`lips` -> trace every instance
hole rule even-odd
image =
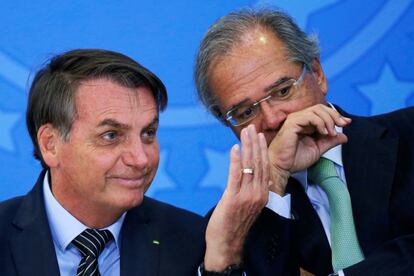
[[[146,181],[146,175],[142,176],[137,176],[139,177],[133,176],[115,176],[109,177],[110,180],[120,185],[130,188],[137,188],[142,186],[145,185]]]

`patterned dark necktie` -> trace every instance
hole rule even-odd
[[[328,198],[330,207],[331,227],[332,264],[335,272],[350,266],[363,260],[364,256],[358,241],[352,212],[351,199],[347,188],[337,174],[335,166],[333,162],[324,158],[320,158],[320,160],[312,167],[308,169],[308,178],[321,187],[325,192]]]
[[[106,243],[110,241],[113,237],[110,231],[106,230],[86,229],[73,240],[72,243],[80,252],[82,256],[82,259],[79,264],[77,272],[77,276],[101,276],[98,268],[98,257],[105,247]]]

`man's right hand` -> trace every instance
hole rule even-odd
[[[273,183],[269,190],[277,193],[282,196],[284,195],[288,177],[292,173],[307,169],[319,159],[321,155],[330,149],[340,144],[347,142],[347,137],[342,133],[336,133],[335,126],[343,127],[349,124],[352,119],[341,116],[335,109],[322,104],[318,104],[302,110],[289,114],[275,137],[270,144],[268,149],[270,164],[270,176]]]

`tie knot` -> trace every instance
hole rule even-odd
[[[106,230],[86,229],[73,240],[72,242],[78,249],[83,256],[92,256],[97,258],[105,247],[106,243],[110,241],[113,237],[110,231]]]
[[[322,184],[322,182],[329,178],[334,177],[338,177],[338,175],[335,166],[333,162],[325,158],[321,157],[318,162],[308,169],[308,179],[310,179],[313,183],[318,184]]]

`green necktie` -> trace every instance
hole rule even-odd
[[[358,242],[354,222],[351,204],[351,199],[347,188],[338,175],[334,163],[327,159],[321,158],[315,165],[308,169],[308,178],[323,189],[327,195],[329,201],[331,225],[330,227],[331,235],[332,261],[334,272],[338,272],[340,270],[350,266],[363,260],[364,256]]]

